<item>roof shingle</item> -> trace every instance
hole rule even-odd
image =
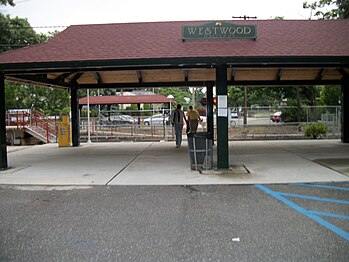
[[[199,25],[207,23],[207,21],[136,23],[85,25],[77,25],[71,26],[46,43],[20,49],[0,54],[0,64],[4,64],[52,62],[90,61],[153,58],[220,57],[235,57],[312,56],[349,56],[349,19],[343,20],[270,20],[244,21],[229,21],[238,24],[255,24],[257,28],[257,41],[232,39],[210,40],[196,40],[182,41],[182,25]]]

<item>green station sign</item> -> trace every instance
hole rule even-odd
[[[251,39],[255,40],[257,32],[256,31],[256,25],[245,25],[233,24],[221,22],[216,22],[214,23],[210,23],[202,25],[187,26],[183,26],[183,40],[200,39]]]

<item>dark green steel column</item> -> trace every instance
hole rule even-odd
[[[7,157],[6,135],[6,120],[5,99],[5,88],[4,73],[0,71],[0,148],[0,170],[4,170],[8,168]]]
[[[349,77],[346,77],[342,79],[341,89],[342,91],[341,110],[341,139],[342,143],[349,143]]]
[[[212,140],[213,142],[214,134],[214,125],[213,106],[213,88],[214,84],[213,82],[209,82],[206,86],[207,91],[206,92],[206,99],[207,103],[206,107],[207,111],[207,132],[209,133],[210,137]]]
[[[72,146],[75,147],[79,146],[80,144],[80,128],[79,111],[78,92],[78,86],[75,86],[71,88],[71,100],[72,124]]]
[[[219,96],[223,96],[227,97],[227,69],[226,65],[221,65],[216,67],[216,84],[217,106],[217,169],[229,169],[229,165],[228,130],[228,121],[227,116],[219,116],[218,112],[220,107]]]

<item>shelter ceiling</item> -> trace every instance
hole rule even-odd
[[[46,75],[46,79],[54,81],[61,80],[65,83],[69,84],[75,79],[79,85],[93,85],[116,84],[137,84],[141,85],[147,83],[165,83],[198,82],[215,81],[215,68],[204,68],[202,69],[178,69],[136,70],[94,71],[67,73],[50,73]],[[338,70],[334,68],[228,68],[227,73],[227,78],[228,82],[241,81],[247,82],[260,81],[309,81],[323,80],[334,81],[339,81],[342,77],[342,73]],[[346,68],[342,70],[349,75],[349,69]]]

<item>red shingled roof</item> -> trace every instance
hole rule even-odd
[[[242,57],[285,56],[349,56],[349,19],[344,20],[277,20],[243,21],[229,21],[230,23],[243,24],[255,24],[257,28],[257,41],[247,40],[198,40],[182,41],[182,25],[200,25],[209,21],[165,22],[86,25],[77,25],[71,26],[46,43],[28,47],[0,54],[0,64],[34,62],[92,61],[149,58],[213,57],[236,56]]]
[[[174,102],[174,100],[173,100],[161,95],[139,95],[135,96],[90,96],[89,99],[89,103],[92,105],[96,105],[117,104],[136,104],[141,103],[145,104],[152,103],[167,103]],[[82,105],[86,105],[87,103],[87,97],[82,97],[84,98],[79,99],[79,104]]]

